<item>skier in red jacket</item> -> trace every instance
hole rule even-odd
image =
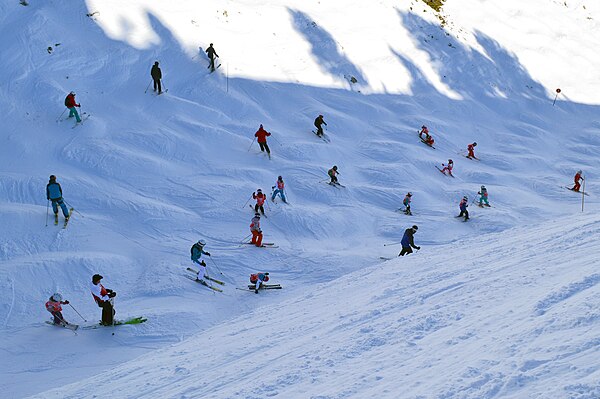
[[[270,150],[267,144],[267,140],[266,137],[271,136],[271,133],[270,133],[265,130],[264,129],[262,124],[261,124],[258,130],[255,134],[255,136],[262,152],[266,151],[270,158]]]
[[[264,203],[266,199],[267,198],[265,194],[263,194],[261,189],[257,189],[257,191],[252,193],[252,198],[256,200],[256,204],[254,208],[256,213],[260,210],[263,216],[264,214],[265,216],[264,207]]]
[[[429,133],[428,128],[424,125],[423,125],[420,132],[419,131],[419,136],[424,143],[432,147],[434,143],[434,139],[432,137]]]
[[[81,121],[81,119],[76,109],[76,107],[80,107],[80,104],[76,103],[75,96],[76,94],[72,91],[66,96],[65,101],[65,105],[70,111],[68,118],[75,116],[76,120],[79,124]]]
[[[467,150],[468,148],[468,154],[466,157],[470,159],[478,159],[474,154],[474,147],[478,145],[476,144],[478,143],[474,142],[473,143],[468,145]]]
[[[577,171],[575,176],[574,177],[574,187],[570,189],[577,192],[579,192],[581,186],[580,181],[585,180],[582,176],[582,171],[580,170],[578,171]]]
[[[260,213],[256,212],[254,218],[252,218],[252,221],[250,227],[252,235],[252,239],[251,243],[257,246],[257,247],[261,247],[262,246],[262,242],[263,236],[262,231],[260,227]]]
[[[54,293],[45,304],[46,309],[51,313],[54,318],[54,324],[61,325],[65,326],[69,324],[64,318],[62,314],[62,304],[69,304],[68,300],[63,301],[63,296],[59,293]]]

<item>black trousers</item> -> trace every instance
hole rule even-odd
[[[329,183],[333,184],[338,183],[338,180],[336,176],[330,176],[331,180],[331,182]]]
[[[211,57],[210,60],[210,66],[209,66],[212,72],[213,71],[215,70],[214,58]]]
[[[102,308],[102,323],[106,325],[111,325],[113,324],[114,316],[115,312],[111,302],[109,301],[99,301],[98,306]]]
[[[270,150],[266,142],[262,143],[262,142],[257,143],[259,144],[261,151],[262,152],[266,150],[266,152],[270,154]]]
[[[159,79],[154,79],[154,91],[158,91],[160,93],[162,92],[161,85],[161,80]]]
[[[412,249],[409,245],[409,247],[402,247],[402,249],[400,253],[399,252],[399,256],[405,256],[403,255],[413,253]]]
[[[265,208],[261,205],[256,204],[254,210],[255,208],[255,212],[258,212],[259,208],[260,210],[263,215],[265,214],[264,209]]]
[[[317,127],[317,130],[316,134],[320,136],[323,135],[323,130],[321,126],[315,126]]]
[[[469,219],[469,214],[467,210],[462,211],[461,209],[460,215],[459,213],[458,217],[460,217],[464,216],[466,218],[464,219]]]

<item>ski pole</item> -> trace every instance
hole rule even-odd
[[[85,321],[83,322],[87,322],[87,320],[72,306],[69,302],[69,304],[73,310]]]
[[[401,242],[394,242],[396,243],[391,243],[383,244],[383,246],[391,246],[401,244]]]
[[[49,208],[49,202],[51,201],[47,200],[47,210],[46,219],[46,223],[45,227],[49,226],[48,225]]]
[[[249,152],[253,144],[256,139],[256,137],[255,137],[252,142],[250,146],[247,151],[248,152]]]
[[[281,143],[273,136],[271,136],[272,139],[282,147],[283,147]]]
[[[217,264],[212,258],[213,257],[209,257],[219,272],[220,274],[224,276],[223,272],[220,269]]]
[[[57,317],[63,324],[63,326],[66,326],[68,324],[64,319],[64,318],[57,316]],[[71,330],[74,334],[75,335],[77,336],[78,335],[75,330],[69,328],[69,330]]]
[[[59,122],[61,119],[63,115],[66,111],[66,107],[64,111],[63,109],[63,111],[60,115],[56,120],[56,122]]]
[[[83,219],[84,217],[84,215],[83,215],[69,203],[63,198],[64,203],[70,208],[74,210],[73,211],[78,213]]]
[[[584,206],[585,190],[585,179],[583,179],[582,192],[582,213],[584,210]]]
[[[144,93],[146,94],[149,88],[152,83],[152,80],[148,85]]]
[[[161,82],[165,92],[169,90],[168,89],[164,83],[164,79],[161,79]]]
[[[243,206],[242,208],[246,208],[245,207],[252,198],[252,196],[249,197],[249,198]]]

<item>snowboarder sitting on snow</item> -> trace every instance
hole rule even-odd
[[[70,216],[69,212],[66,206],[62,197],[62,189],[60,185],[56,180],[56,176],[52,174],[49,178],[49,182],[46,187],[47,199],[51,201],[53,210],[55,217],[55,223],[58,223],[58,206],[60,206],[63,214],[66,220],[68,220]]]
[[[328,174],[331,180],[329,184],[339,184],[337,176],[339,174],[338,169],[338,167],[334,165],[329,171],[328,169]]]
[[[261,247],[262,246],[262,242],[263,236],[262,231],[260,227],[260,213],[256,212],[254,217],[251,222],[250,229],[251,229],[252,237],[251,243],[257,246],[257,247]]]
[[[314,124],[317,129],[317,130],[316,134],[320,137],[322,137],[324,133],[322,127],[323,124],[327,126],[327,123],[324,122],[323,115],[320,115],[315,119]]]
[[[424,125],[423,125],[420,132],[419,131],[419,136],[424,143],[430,146],[433,146],[434,142],[434,139],[429,135],[428,128]]]
[[[266,131],[265,131],[262,124],[260,124],[259,130],[255,133],[255,137],[257,137],[257,141],[260,147],[262,153],[266,150],[266,151],[269,156],[270,156],[270,150],[267,144],[267,139],[265,138],[269,136],[272,134]]]
[[[478,143],[474,142],[473,143],[468,145],[467,150],[468,150],[468,154],[466,157],[470,159],[478,159],[474,154],[474,147],[478,145],[476,144]]]
[[[252,193],[252,198],[256,200],[257,201],[255,206],[254,208],[256,213],[260,208],[262,215],[265,215],[264,207],[264,203],[266,199],[267,198],[265,194],[263,194],[261,189],[257,189],[257,191]]]
[[[486,206],[490,207],[488,199],[488,193],[486,187],[483,185],[482,184],[480,191],[477,193],[480,195],[479,202],[479,206],[482,207],[483,207],[484,203],[483,205],[484,201]]]
[[[76,103],[75,97],[76,93],[72,91],[66,96],[64,104],[70,111],[68,118],[75,116],[76,118],[77,123],[81,123],[81,119],[76,109],[76,107],[80,107],[80,104]]]
[[[91,292],[97,305],[102,309],[102,319],[101,323],[106,326],[113,324],[115,311],[114,310],[112,300],[116,295],[116,292],[105,288],[99,281],[104,278],[100,274],[96,274],[92,277],[92,281],[90,286]]]
[[[219,57],[215,50],[213,46],[213,43],[210,43],[209,47],[205,50],[210,60],[210,64],[209,66],[211,70],[211,72],[214,72],[215,70],[214,59],[215,57],[219,58]]]
[[[446,174],[446,170],[451,177],[452,175],[453,163],[452,159],[449,159],[447,165],[443,164],[441,165],[443,166],[442,173]]]
[[[405,207],[404,213],[408,215],[412,215],[410,208],[411,199],[412,197],[412,193],[410,192],[408,192],[405,197],[403,201],[403,204]]]
[[[581,179],[581,181],[585,180],[582,176],[582,171],[580,170],[578,171],[577,171],[575,176],[574,177],[574,187],[570,189],[577,192],[579,192],[581,186],[580,181]]]
[[[276,195],[279,194],[281,198],[284,203],[287,203],[286,198],[284,192],[284,187],[285,185],[282,176],[278,176],[278,178],[275,186],[272,187],[274,191],[273,191],[271,199],[274,202]]]
[[[260,272],[262,273],[258,273],[252,274],[250,276],[250,282],[255,285],[255,294],[258,294],[258,290],[262,287],[263,282],[268,282],[269,280],[269,273],[267,272]]]
[[[45,306],[48,312],[50,312],[54,318],[53,322],[56,325],[60,325],[64,326],[69,324],[64,318],[62,314],[62,309],[61,304],[69,304],[69,300],[63,301],[61,293],[54,293],[49,299],[46,303]]]
[[[464,219],[466,222],[469,218],[469,214],[467,209],[468,205],[468,197],[466,196],[464,196],[459,204],[460,214],[456,217],[463,217],[464,215]]]
[[[153,80],[153,88],[155,93],[158,89],[158,94],[162,93],[161,83],[162,75],[161,69],[159,67],[159,63],[157,60],[152,67],[151,70],[151,76]]]
[[[414,225],[412,227],[405,230],[403,237],[401,241],[402,249],[398,256],[404,256],[405,254],[409,254],[413,252],[412,249],[413,248],[420,250],[420,247],[414,244],[414,234],[418,231],[418,226]]]
[[[212,255],[208,252],[204,251],[203,249],[206,245],[206,241],[202,239],[199,239],[191,248],[191,260],[195,263],[201,266],[206,267],[206,266],[203,261],[201,263],[199,260],[203,254],[208,256]]]

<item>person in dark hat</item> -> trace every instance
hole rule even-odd
[[[419,251],[420,247],[414,244],[414,235],[418,229],[418,225],[414,225],[410,228],[406,229],[403,237],[401,241],[402,249],[398,256],[405,256],[403,255],[408,254],[413,253],[412,248],[418,249]]]
[[[153,80],[154,84],[154,89],[155,93],[158,89],[158,94],[161,94],[162,92],[161,84],[162,74],[158,61],[156,61],[153,66],[151,70],[151,76]]]
[[[93,297],[99,307],[102,308],[102,319],[101,323],[106,326],[114,324],[114,315],[115,313],[113,303],[113,299],[116,295],[116,292],[106,288],[99,282],[104,278],[100,275],[96,274],[92,277],[92,281],[90,286]]]

